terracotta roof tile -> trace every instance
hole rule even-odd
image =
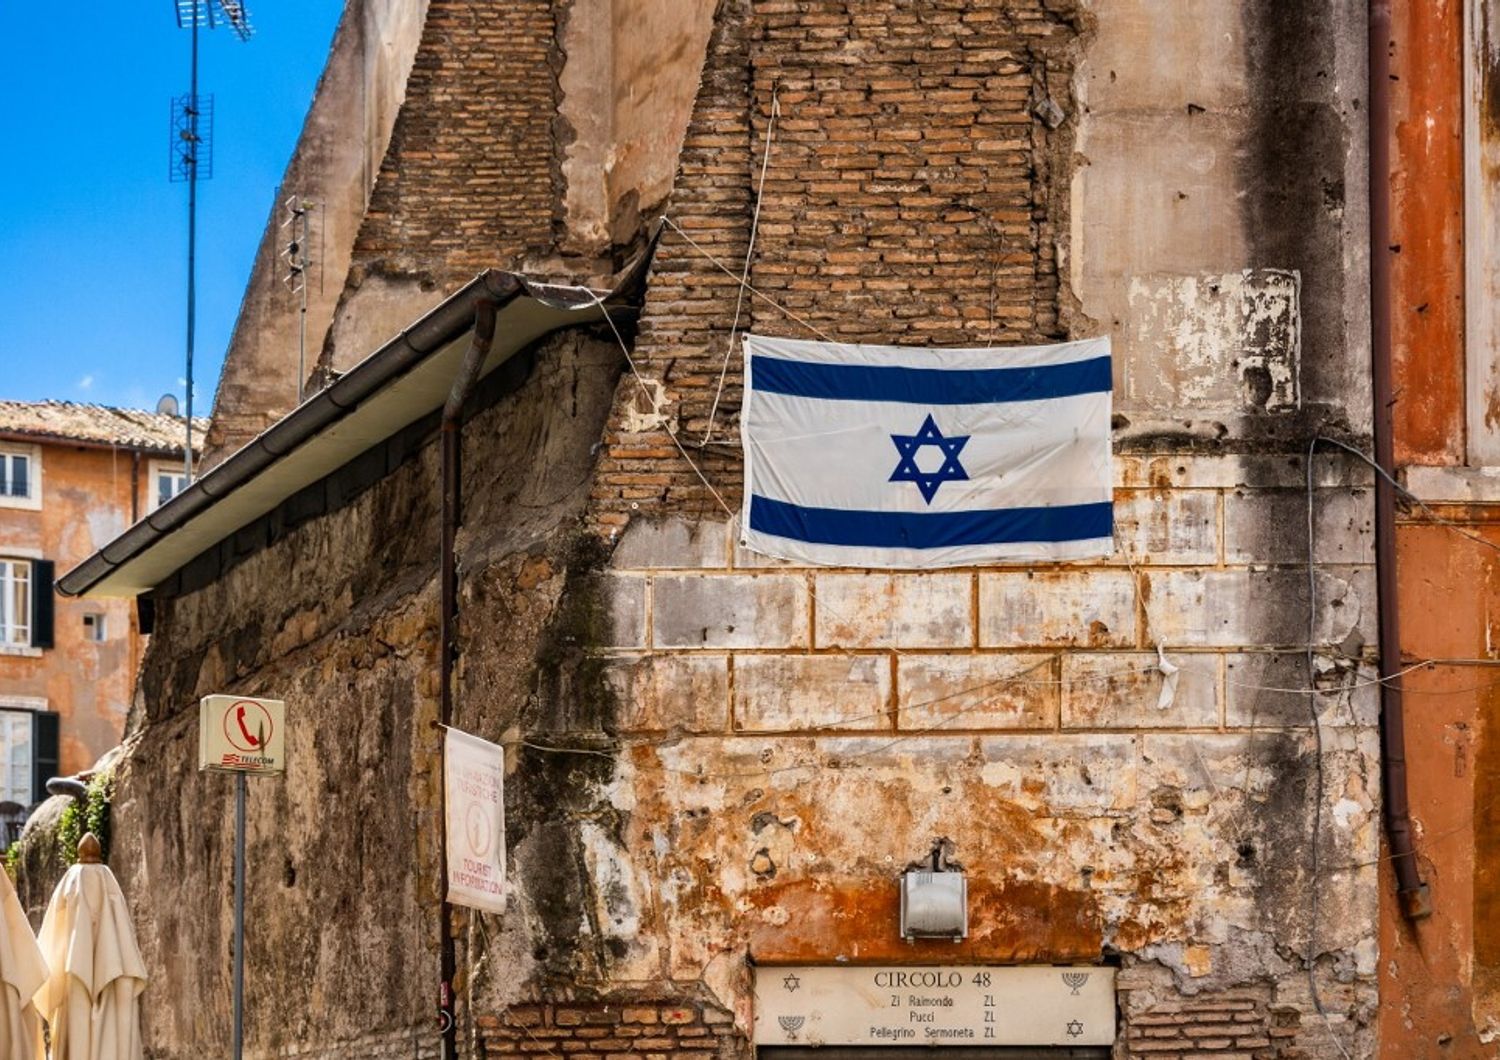
[[[162,452],[181,452],[184,426],[182,417],[140,410],[115,408],[98,405],[51,400],[39,402],[26,402],[0,399],[0,435],[67,440]],[[208,417],[194,417],[195,451],[201,449],[201,440],[208,427]]]

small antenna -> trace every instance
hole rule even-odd
[[[240,0],[174,0],[178,28],[204,27],[214,29],[221,23],[229,26],[242,41],[248,41],[254,33],[248,9]]]
[[[312,212],[321,205],[294,194],[285,203],[287,215],[280,228],[288,234],[281,256],[286,262],[288,268],[283,282],[299,300],[299,354],[297,380],[297,403],[302,403],[306,381],[306,342],[309,272],[313,264],[310,226]]]
[[[176,397],[171,393],[166,393],[159,399],[155,410],[157,414],[171,416],[175,417],[179,415],[179,405]]]
[[[213,179],[213,157],[214,99],[211,94],[198,96],[196,102],[192,93],[173,97],[169,146],[169,180],[173,183]]]

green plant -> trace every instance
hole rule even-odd
[[[57,841],[60,853],[65,863],[70,865],[76,862],[78,845],[84,834],[91,831],[98,839],[106,862],[110,848],[110,814],[114,785],[113,770],[106,770],[96,775],[89,781],[84,799],[76,799],[63,810],[57,827]]]
[[[17,880],[22,856],[22,844],[17,840],[6,849],[4,862],[5,870],[13,882]]]

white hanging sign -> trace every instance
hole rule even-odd
[[[448,892],[449,902],[493,913],[505,911],[505,848],[503,796],[504,748],[450,727],[446,731],[444,758],[446,837]]]

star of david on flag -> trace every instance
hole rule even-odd
[[[841,344],[745,336],[745,401],[740,421],[747,465],[742,531],[745,546],[771,556],[821,565],[918,568],[1023,560],[1052,561],[1091,558],[1112,552],[1111,365],[1107,338],[1033,347],[930,349]]]
[[[892,439],[901,455],[897,468],[892,474],[890,481],[908,481],[916,483],[924,499],[930,504],[942,482],[956,480],[965,480],[969,477],[957,458],[968,440],[968,436],[944,437],[929,414],[916,435],[892,435]],[[943,464],[935,471],[923,471],[917,462],[917,455],[923,446],[936,446],[943,454]]]

